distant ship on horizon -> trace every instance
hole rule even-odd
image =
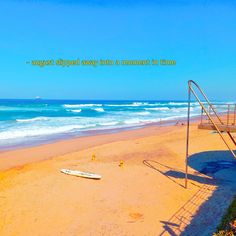
[[[36,100],[40,100],[43,99],[39,96],[36,96],[35,99]]]

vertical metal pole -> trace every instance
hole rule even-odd
[[[201,108],[201,125],[203,122],[203,108]]]
[[[230,111],[230,104],[228,104],[228,108],[227,117],[227,125],[229,125],[229,121]]]
[[[234,126],[235,124],[236,112],[236,105],[234,105]]]
[[[190,110],[191,96],[191,92],[190,88],[191,84],[189,82],[188,87],[188,109],[187,126],[187,131],[186,152],[186,158],[185,162],[186,166],[185,171],[185,187],[187,190],[188,178],[188,164],[189,148],[189,134],[190,118]]]
[[[208,112],[210,115],[211,111],[211,106],[209,106],[208,108]],[[209,117],[208,119],[208,123],[210,123]]]

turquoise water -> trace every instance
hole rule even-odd
[[[11,147],[24,144],[29,145],[39,142],[51,140],[58,138],[82,136],[89,132],[96,131],[106,131],[123,128],[128,129],[167,120],[186,118],[187,112],[187,102],[183,101],[87,101],[65,100],[0,100],[0,148]],[[191,104],[191,114],[195,116],[200,114],[200,107],[196,102]]]

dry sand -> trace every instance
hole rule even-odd
[[[0,236],[50,236],[61,235],[65,236],[90,235],[133,235],[137,236],[172,235],[211,235],[236,191],[232,176],[235,176],[236,166],[223,169],[211,176],[206,176],[197,172],[209,161],[228,160],[233,161],[218,135],[206,130],[198,130],[196,124],[191,125],[190,165],[189,169],[190,175],[188,189],[184,189],[186,126],[148,127],[137,130],[125,131],[118,133],[79,138],[45,145],[0,153]],[[102,175],[102,180],[94,180],[70,176],[60,173],[61,168],[75,169],[97,173]],[[121,160],[125,161],[123,167],[118,167]],[[97,157],[95,161],[90,160],[93,154]]]

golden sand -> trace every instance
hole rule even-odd
[[[153,235],[169,235],[163,228],[183,205],[207,185],[195,178],[190,178],[188,190],[184,188],[186,126],[168,126],[166,127],[147,127],[139,130],[125,131],[114,134],[107,134],[62,141],[50,144],[0,153],[1,184],[0,189],[0,235],[7,236],[45,235],[50,236],[61,235],[65,236],[80,235]],[[198,130],[194,123],[191,127],[191,136],[190,155],[211,150],[225,150],[225,146],[217,135],[205,130]],[[101,180],[94,180],[71,176],[60,173],[62,168],[93,172],[103,175]],[[191,174],[200,178],[202,176],[196,169],[188,168]],[[198,205],[192,211],[191,218],[205,200],[199,198]],[[190,223],[190,218],[176,227],[182,230]],[[207,197],[211,197],[216,187],[212,185]],[[178,174],[175,176],[169,175],[170,171]]]

